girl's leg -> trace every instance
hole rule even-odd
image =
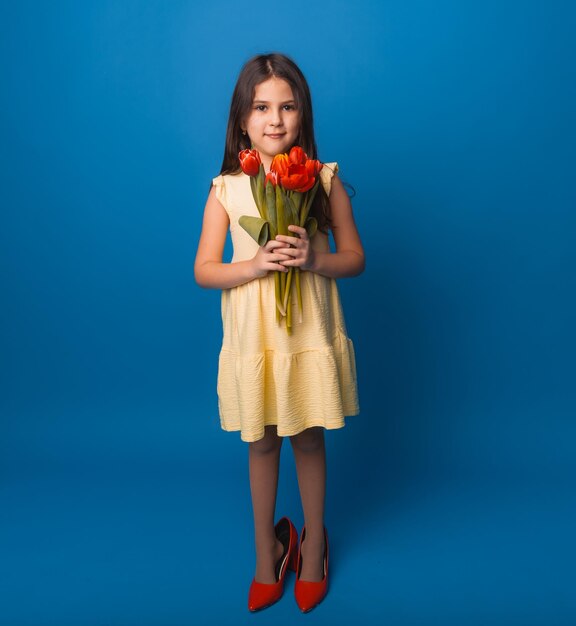
[[[276,500],[280,453],[282,442],[282,438],[277,435],[275,426],[266,426],[264,437],[258,441],[249,443],[249,471],[254,520],[256,556],[256,572],[254,577],[257,582],[270,584],[276,582],[275,573],[275,566],[282,556],[284,548],[281,542],[277,538],[274,531],[274,519]]]
[[[306,537],[301,546],[302,561],[301,580],[318,582],[323,579],[324,533],[324,508],[326,485],[326,464],[324,434],[323,427],[314,427],[305,430],[298,434],[290,437],[293,449],[306,528]]]

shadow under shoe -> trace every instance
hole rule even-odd
[[[275,573],[276,579],[276,583],[261,583],[253,579],[249,590],[248,607],[250,611],[257,611],[272,605],[280,599],[283,593],[285,575],[288,568],[296,572],[296,565],[298,553],[298,535],[296,529],[291,521],[286,516],[279,520],[275,527],[275,533],[277,538],[284,545],[284,551],[276,566]]]

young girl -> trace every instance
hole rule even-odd
[[[335,278],[355,276],[364,270],[364,254],[346,191],[337,175],[337,163],[325,163],[319,174],[321,181],[311,212],[320,227],[310,239],[304,228],[290,224],[291,236],[279,235],[261,247],[237,224],[241,215],[258,216],[248,176],[240,170],[238,155],[242,149],[256,149],[268,173],[273,157],[299,145],[312,160],[317,158],[310,92],[305,78],[293,61],[280,53],[250,58],[241,71],[232,98],[221,174],[215,178],[207,200],[195,264],[195,279],[200,286],[222,289],[223,343],[219,358],[218,393],[221,428],[239,432],[249,448],[249,472],[255,531],[256,569],[249,592],[248,607],[252,611],[268,606],[281,597],[287,568],[296,570],[295,596],[301,611],[308,611],[324,599],[328,581],[328,538],[324,523],[326,472],[324,430],[344,427],[344,417],[359,413],[353,344],[347,336]],[[298,542],[297,531],[286,516],[274,525],[280,451],[283,438],[289,436],[293,448],[305,523]],[[274,272],[288,272],[290,267],[300,268],[303,309],[302,319],[294,312],[292,334],[276,321]],[[223,263],[222,256],[228,229],[231,233],[234,251],[231,263]],[[336,250],[331,252],[327,233],[332,229]]]

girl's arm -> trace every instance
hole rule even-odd
[[[352,277],[359,274],[365,269],[365,259],[364,252],[353,216],[352,209],[349,197],[338,176],[334,174],[329,198],[332,221],[332,229],[337,252],[324,252],[313,250],[309,243],[309,239],[304,229],[294,225],[287,227],[300,236],[294,237],[278,235],[276,240],[291,244],[291,248],[280,248],[276,251],[290,256],[290,260],[280,262],[285,267],[299,267],[332,278]]]
[[[282,266],[278,262],[288,259],[287,255],[278,252],[278,248],[283,247],[283,243],[273,240],[269,241],[264,247],[260,247],[253,259],[232,263],[223,263],[222,258],[229,225],[229,219],[225,209],[217,198],[213,187],[210,191],[205,208],[202,229],[195,261],[194,270],[195,280],[201,287],[224,289],[231,288],[266,275],[271,270],[288,272],[288,268]]]

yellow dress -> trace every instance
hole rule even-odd
[[[278,436],[291,436],[313,426],[335,429],[345,426],[344,417],[358,414],[359,410],[353,342],[348,338],[335,279],[307,271],[300,274],[304,317],[299,321],[296,297],[293,297],[293,335],[287,335],[284,319],[280,325],[276,322],[274,281],[273,272],[262,278],[222,291],[221,309],[223,325],[223,341],[220,354],[217,387],[221,428],[227,431],[240,431],[242,441],[252,442],[264,437],[264,426],[276,424]],[[216,196],[228,213],[233,247],[232,263],[250,259],[257,253],[258,245],[237,222],[241,215],[258,215],[247,174],[240,173],[235,175],[221,175],[213,179]],[[337,163],[324,164],[320,177],[326,192],[330,193],[332,177],[338,170]],[[330,251],[328,236],[319,230],[310,241],[314,250]]]

